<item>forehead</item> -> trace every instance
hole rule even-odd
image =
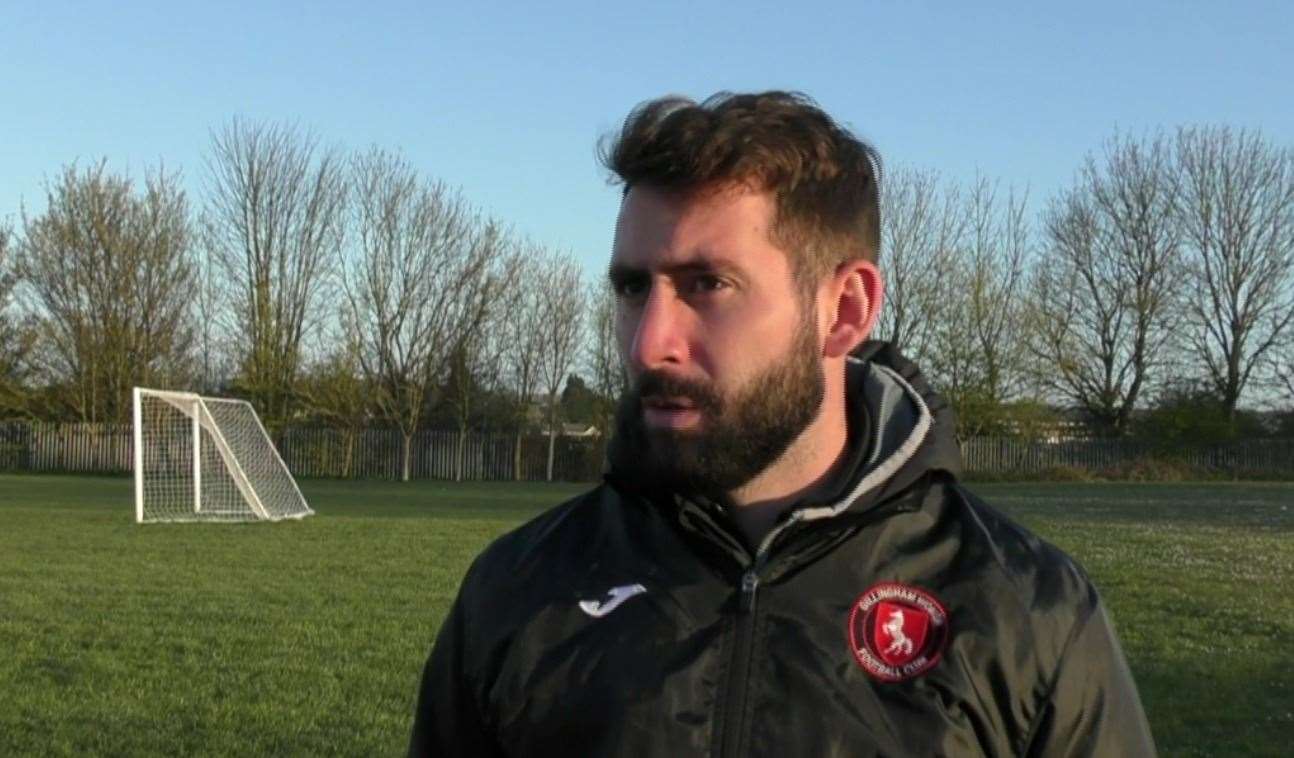
[[[729,187],[686,193],[668,191],[648,186],[634,186],[624,197],[617,222],[612,261],[614,267],[653,270],[671,266],[715,263],[755,271],[785,271],[790,267],[785,253],[772,240],[771,230],[776,216],[776,205],[771,193],[740,187]]]

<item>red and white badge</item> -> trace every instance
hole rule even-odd
[[[848,625],[850,647],[856,660],[865,671],[882,682],[897,682],[920,675],[936,664],[947,640],[948,617],[944,608],[931,594],[911,586],[893,582],[885,582],[873,586],[862,594],[852,608]]]

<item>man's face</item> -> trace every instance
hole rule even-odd
[[[611,448],[611,465],[617,472],[669,489],[718,497],[744,484],[777,459],[821,410],[824,382],[814,306],[799,292],[787,254],[772,243],[769,232],[776,213],[771,194],[735,188],[683,195],[638,186],[626,195],[618,221],[610,273],[617,296],[617,338],[632,384],[618,408],[616,435]]]

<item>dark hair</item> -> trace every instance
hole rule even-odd
[[[881,169],[878,152],[835,122],[805,94],[772,91],[752,94],[718,93],[700,103],[675,95],[644,102],[630,113],[620,134],[601,141],[600,160],[624,184],[626,194],[636,183],[684,193],[732,183],[745,184],[775,194],[777,216],[772,227],[773,242],[790,252],[792,267],[803,284],[816,284],[840,263],[860,258],[876,263],[880,242],[879,181]]]

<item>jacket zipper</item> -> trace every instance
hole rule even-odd
[[[723,722],[723,738],[719,755],[735,758],[744,755],[745,715],[749,691],[750,670],[754,651],[754,633],[757,617],[757,598],[760,580],[759,573],[766,563],[772,545],[777,536],[802,518],[800,513],[792,513],[790,518],[774,527],[759,544],[752,561],[742,575],[737,613],[733,656],[724,700],[726,707]]]
[[[736,623],[733,658],[727,685],[726,709],[723,721],[723,739],[719,755],[735,757],[743,755],[744,719],[748,695],[751,664],[753,656],[757,593],[759,584],[758,567],[758,562],[748,568],[742,576]]]
[[[749,692],[750,671],[754,652],[754,633],[757,617],[757,602],[760,579],[759,573],[765,564],[774,539],[783,531],[802,519],[802,514],[797,512],[769,532],[761,542],[751,563],[742,574],[732,659],[724,699],[725,706],[722,741],[719,754],[721,758],[740,758],[744,756],[745,716]],[[886,516],[904,501],[895,499],[877,504],[872,512],[874,516]]]

